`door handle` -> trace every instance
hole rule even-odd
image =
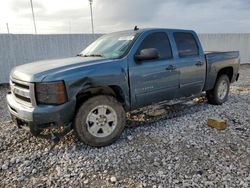
[[[194,65],[198,66],[202,66],[204,63],[201,61],[199,61]]]
[[[176,66],[172,65],[168,65],[170,66],[166,67],[166,70],[175,70],[176,68]]]

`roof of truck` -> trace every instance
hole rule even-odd
[[[158,31],[163,30],[168,31],[179,32],[177,31],[181,32],[179,31],[184,32],[184,31],[187,32],[194,32],[193,30],[179,29],[163,28],[146,28],[140,29],[140,28],[137,30],[133,30],[135,29],[129,30],[127,30],[115,32],[113,33],[142,33],[148,31],[156,31],[160,30]]]

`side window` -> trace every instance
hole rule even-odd
[[[172,51],[168,37],[166,33],[162,32],[158,32],[150,34],[143,40],[143,41],[139,48],[138,52],[142,50],[142,49],[153,48],[157,49],[159,51],[160,55],[160,59],[168,59],[172,58]]]
[[[198,46],[194,37],[191,33],[175,32],[174,35],[175,42],[177,46],[179,57],[184,57],[195,56],[199,55],[199,51]]]

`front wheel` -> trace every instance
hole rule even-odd
[[[206,92],[207,97],[208,101],[210,104],[219,105],[223,104],[226,100],[227,102],[230,86],[230,81],[228,76],[226,75],[221,75],[217,80],[213,89]]]
[[[79,109],[75,118],[74,125],[74,129],[79,140],[91,146],[100,147],[109,145],[119,138],[125,126],[125,114],[124,110],[122,106],[114,97],[110,96],[101,95],[99,96],[93,97],[88,100],[84,103],[82,105]]]

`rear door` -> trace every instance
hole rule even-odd
[[[206,64],[204,54],[198,39],[197,35],[192,32],[174,32],[173,35],[178,55],[178,62],[180,73],[180,91],[178,92],[178,96],[181,97],[187,97],[192,95],[196,95],[201,93],[204,86],[206,74]]]
[[[153,32],[147,34],[136,49],[136,53],[132,55],[134,55],[139,53],[142,49],[153,48],[157,49],[160,54],[160,58],[152,60],[146,60],[138,62],[133,58],[129,60],[131,64],[129,72],[130,76],[131,98],[135,100],[136,107],[144,106],[153,103],[173,98],[179,86],[179,71],[175,64],[172,52],[172,50],[167,33],[165,32]]]

